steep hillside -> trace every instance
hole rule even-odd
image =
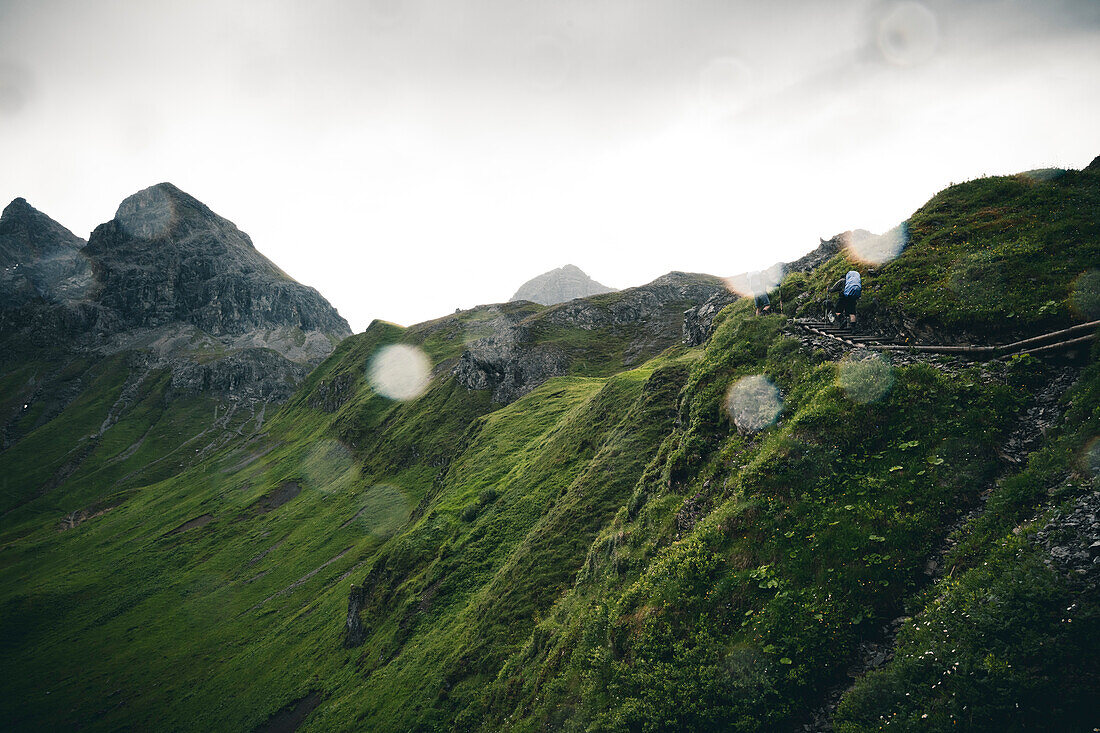
[[[786,314],[754,318],[750,301],[739,299],[714,317],[703,346],[682,345],[682,315],[716,295],[717,278],[674,273],[647,286],[546,307],[527,302],[477,308],[407,329],[379,322],[340,343],[281,408],[177,473],[133,484],[123,504],[93,506],[79,525],[59,532],[55,516],[1,521],[0,608],[4,689],[0,711],[18,730],[67,727],[265,730],[299,721],[303,730],[678,730],[917,729],[1078,729],[1091,724],[1091,695],[1100,684],[1095,512],[1100,491],[1100,348],[1069,362],[1024,357],[983,363],[899,353],[891,359],[856,349],[838,356],[794,332]],[[1072,231],[1055,225],[1048,208],[1095,194],[1095,174],[1070,172],[1050,180],[1008,178],[1004,186],[1049,187],[1005,198],[1003,221],[1035,220],[1048,262],[1006,247],[1002,239],[941,244],[976,215],[963,201],[987,207],[989,179],[949,189],[915,214],[898,258],[867,271],[863,310],[869,321],[961,339],[1072,322],[1096,267],[1095,211],[1076,214]],[[910,308],[914,264],[944,268],[994,247],[1008,285],[1029,284],[1020,324],[1005,328],[970,300],[941,295],[925,312]],[[785,313],[808,312],[829,280],[853,261],[850,246],[816,269],[789,275],[781,286]],[[960,203],[925,231],[920,222],[946,196]],[[88,404],[66,422],[94,425],[97,407]],[[1054,300],[1052,319],[1037,310]]]

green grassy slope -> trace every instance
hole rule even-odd
[[[1100,318],[1100,218],[1100,170],[1068,171],[1049,179],[1020,175],[985,178],[951,186],[934,196],[899,228],[906,245],[903,256],[880,266],[867,266],[845,251],[811,275],[794,275],[783,284],[783,300],[801,315],[818,315],[812,303],[850,267],[858,267],[865,277],[859,311],[866,317],[909,324],[918,329],[994,336],[1023,331],[1051,330],[1069,323]],[[813,296],[799,302],[801,293]]]
[[[511,615],[526,618],[548,602],[545,573],[558,574],[557,591],[568,581],[570,563],[579,564],[596,529],[627,493],[661,422],[649,424],[654,410],[667,422],[678,381],[664,379],[657,363],[610,380],[575,378],[553,380],[521,401],[480,419],[488,409],[486,395],[458,390],[451,379],[438,380],[418,401],[401,407],[376,396],[363,383],[335,413],[309,407],[310,395],[345,366],[378,346],[405,336],[400,329],[379,324],[341,349],[266,428],[265,434],[234,446],[181,475],[139,490],[126,504],[62,534],[47,527],[5,548],[5,587],[20,590],[4,598],[4,616],[10,629],[6,659],[30,672],[11,683],[7,701],[30,701],[7,713],[28,727],[94,722],[106,727],[125,721],[163,722],[186,727],[256,722],[304,683],[279,620],[288,614],[313,619],[299,629],[313,658],[348,661],[369,658],[363,649],[334,654],[353,569],[385,568],[396,575],[391,601],[420,609],[420,584],[435,573],[456,588],[438,622],[414,634],[405,616],[392,615],[364,648],[390,650],[407,645],[435,663],[455,650],[437,631],[442,627],[468,630],[478,606],[508,594]],[[495,660],[515,642],[509,623],[476,635],[480,654]],[[289,502],[263,514],[256,508],[289,482],[301,489]],[[357,449],[337,438],[347,425],[373,422],[386,429],[356,433]],[[498,592],[503,568],[537,584]],[[563,531],[579,513],[591,528],[558,546]],[[371,471],[381,450],[391,459],[383,476]],[[458,435],[453,420],[435,420],[438,412],[466,418]],[[409,664],[403,673],[424,680],[423,665]],[[64,672],[73,653],[83,660],[80,671]],[[609,435],[605,443],[580,446],[601,430]],[[415,519],[398,538],[389,537],[411,517]],[[415,684],[401,685],[409,697],[421,691]],[[226,711],[225,691],[232,691],[233,709]],[[164,718],[166,705],[180,716]],[[329,588],[316,600],[309,593]]]
[[[1098,432],[1097,354],[1064,402],[1065,415],[1024,468],[1003,462],[998,450],[1055,370],[1030,358],[986,364],[876,359],[833,361],[787,334],[784,315],[755,318],[745,299],[725,310],[705,347],[643,351],[627,366],[622,352],[645,337],[625,327],[609,335],[549,320],[553,310],[526,304],[478,308],[407,329],[380,322],[341,343],[279,411],[237,433],[178,465],[171,431],[209,423],[211,406],[197,402],[160,409],[164,385],[151,376],[81,464],[45,496],[23,501],[61,466],[75,439],[99,430],[128,380],[122,361],[89,366],[97,388],[0,455],[9,473],[3,499],[18,508],[0,521],[0,714],[16,728],[248,730],[312,691],[323,695],[302,730],[770,730],[795,728],[848,680],[863,642],[882,641],[882,625],[905,614],[897,658],[858,682],[841,700],[836,720],[845,732],[877,728],[888,718],[946,729],[956,720],[1002,729],[1038,720],[1051,689],[1067,690],[1052,718],[1071,726],[1083,720],[1096,679],[1097,599],[1048,566],[1039,534],[1051,519],[1100,488],[1088,448]],[[1071,320],[1075,281],[1096,264],[1095,214],[1075,213],[1083,240],[1053,225],[1049,208],[1095,191],[1090,174],[1069,173],[1052,181],[989,179],[949,189],[913,216],[909,249],[869,276],[864,307],[953,331],[989,328],[1001,318],[935,287],[926,312],[907,300],[921,269],[947,268],[1004,244],[1004,237],[952,239],[948,234],[1000,199],[1004,222],[1035,218],[1053,238],[1039,253],[1001,252],[1009,282],[1031,282],[1025,264],[1045,272],[1022,309],[1028,327]],[[456,383],[450,370],[468,344],[493,332],[502,318],[571,353],[570,370],[506,406]],[[393,342],[419,345],[433,364],[432,382],[421,396],[402,404],[376,394],[367,376],[375,353]],[[765,377],[777,390],[782,409],[758,430],[740,429],[728,411],[728,392],[742,377]],[[59,533],[59,512],[112,497],[111,486],[128,500]],[[788,305],[848,266],[842,254],[822,271],[785,282]],[[950,577],[934,581],[925,568],[951,542]],[[936,684],[956,661],[969,684]],[[1031,700],[1031,716],[1012,720],[1013,703]],[[750,401],[743,413],[765,414],[764,404]],[[26,383],[26,373],[8,372],[11,386]],[[1060,613],[1076,603],[1071,627]]]
[[[1067,417],[1042,450],[1032,455],[1027,468],[999,483],[988,498],[986,514],[962,528],[957,545],[947,558],[954,574],[907,604],[912,617],[902,630],[895,658],[885,667],[860,680],[842,701],[837,718],[838,731],[858,731],[885,726],[899,730],[948,730],[963,726],[971,730],[1087,730],[1095,725],[1095,695],[1100,686],[1100,595],[1094,578],[1083,568],[1052,570],[1040,536],[1048,533],[1074,551],[1074,537],[1060,537],[1048,528],[1079,505],[1092,508],[1083,521],[1095,524],[1096,468],[1095,437],[1100,434],[1100,361],[1095,357],[1077,385],[1066,395]]]
[[[951,376],[921,365],[886,368],[872,378],[890,378],[890,391],[878,401],[861,403],[844,390],[846,365],[816,362],[778,332],[778,318],[748,319],[742,313],[731,316],[715,335],[681,395],[681,429],[666,437],[664,456],[595,544],[584,573],[498,679],[492,694],[494,714],[487,726],[528,730],[555,723],[562,710],[572,710],[571,724],[598,730],[717,729],[755,730],[788,724],[841,675],[862,635],[880,619],[889,618],[923,582],[923,566],[954,520],[974,504],[995,468],[994,447],[1017,403],[1008,377],[979,368]],[[764,373],[778,385],[785,401],[780,424],[748,440],[722,417],[723,387],[741,375]],[[687,533],[688,512],[705,517]]]
[[[214,447],[255,428],[256,409],[241,409],[209,395],[169,396],[170,378],[165,370],[148,370],[136,354],[125,352],[96,361],[85,357],[59,354],[51,361],[18,366],[3,377],[14,386],[16,419],[9,423],[9,437],[15,442],[0,454],[0,542],[46,524],[55,525],[74,512],[92,513],[129,496],[129,490],[177,473],[206,456]],[[19,400],[26,400],[27,409],[19,409]]]

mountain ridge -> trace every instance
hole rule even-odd
[[[482,306],[405,328],[379,321],[340,342],[283,403],[250,413],[242,399],[224,427],[224,406],[198,400],[174,422],[210,432],[172,453],[168,432],[116,407],[136,395],[144,410],[161,398],[131,371],[101,361],[96,390],[67,410],[64,433],[36,433],[0,454],[0,497],[25,473],[54,489],[20,512],[0,515],[1,666],[13,670],[0,710],[17,730],[72,727],[255,730],[295,715],[303,730],[832,730],[857,733],[889,726],[915,730],[1084,729],[1091,725],[1100,673],[1100,563],[1091,562],[1100,492],[1100,347],[1079,345],[1075,354],[979,361],[904,352],[883,355],[805,335],[792,320],[818,314],[823,290],[849,268],[864,271],[861,323],[951,338],[1033,334],[1091,320],[1100,290],[1100,175],[1071,170],[1057,177],[1000,176],[948,187],[913,212],[897,258],[871,268],[844,245],[808,270],[788,273],[773,291],[774,314],[756,317],[751,299],[739,297],[715,312],[702,345],[687,346],[684,313],[726,288],[718,277],[674,274],[656,285],[549,306],[520,302]],[[377,388],[373,366],[392,347],[423,352],[429,377],[420,396],[394,401]],[[0,414],[23,406],[22,391],[40,365],[1,373]],[[522,360],[543,349],[562,358],[562,370],[530,383]],[[481,359],[486,383],[462,382],[459,365],[490,355],[492,338],[510,357]],[[496,401],[494,378],[509,366],[526,391]],[[65,473],[90,443],[72,437],[101,433],[86,459]]]

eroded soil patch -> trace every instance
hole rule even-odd
[[[275,510],[292,500],[301,492],[301,485],[294,481],[284,481],[279,487],[265,495],[252,504],[242,517],[257,516],[265,514]]]
[[[322,700],[322,691],[313,691],[308,694],[289,703],[271,716],[262,724],[254,729],[254,733],[290,733],[298,728],[308,715],[319,706]]]
[[[204,526],[209,523],[214,519],[213,515],[208,513],[193,518],[181,524],[167,533],[169,535],[173,535],[182,533],[192,529],[198,528]]]

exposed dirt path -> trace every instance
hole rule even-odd
[[[214,518],[212,514],[203,514],[187,521],[166,533],[168,535],[174,535],[182,533],[192,529],[198,528],[210,523]]]

